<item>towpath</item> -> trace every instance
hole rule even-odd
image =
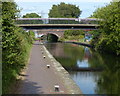
[[[45,51],[45,49],[43,45],[40,45],[38,41],[37,40],[34,44],[31,52],[29,64],[27,66],[26,72],[23,74],[21,74],[24,78],[19,85],[18,87],[17,85],[16,92],[18,94],[71,94],[69,89],[67,88],[66,88],[64,80],[62,80],[63,78],[59,75],[58,71],[56,71],[55,67],[51,61],[51,60],[48,56],[48,55]],[[56,92],[54,87],[56,84],[59,85],[59,92]],[[47,68],[47,65],[50,65],[50,68]],[[45,55],[45,59],[44,57]]]

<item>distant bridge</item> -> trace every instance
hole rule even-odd
[[[16,26],[22,27],[26,29],[78,29],[76,30],[81,29],[93,29],[93,30],[98,28],[100,26],[97,24],[16,24]]]
[[[103,19],[91,18],[18,18],[15,20],[68,20],[81,21],[99,21]]]
[[[35,29],[40,30],[38,31],[42,33],[41,34],[45,33],[49,33],[47,32],[51,33],[53,32],[57,34],[62,34],[61,37],[63,34],[66,29],[67,30],[81,30],[79,29],[86,30],[94,30],[98,29],[99,25],[97,24],[94,24],[95,23],[97,23],[95,22],[100,20],[101,19],[91,18],[87,18],[83,19],[77,18],[17,18],[16,21],[16,26],[23,27],[24,29],[31,30],[37,30]],[[93,24],[90,24],[91,23],[92,23],[94,23]],[[58,33],[59,32],[61,33]]]

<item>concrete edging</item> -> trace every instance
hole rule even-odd
[[[46,53],[53,63],[53,65],[55,68],[55,69],[58,73],[58,74],[62,79],[64,83],[66,88],[68,89],[70,95],[71,94],[82,94],[81,90],[80,89],[73,80],[70,75],[62,66],[50,53],[43,44],[43,47]]]

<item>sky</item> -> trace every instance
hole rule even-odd
[[[77,6],[79,6],[80,10],[82,10],[82,12],[80,16],[80,18],[86,18],[90,16],[97,8],[102,7],[110,3],[112,0],[63,0],[65,1],[59,0],[25,0],[23,3],[23,0],[15,0],[15,1],[21,10],[21,16],[25,15],[27,13],[36,13],[43,16],[41,17],[44,18],[48,18],[48,14],[50,9],[51,9],[53,4],[57,5],[58,4],[61,2],[64,2],[68,4],[69,2],[69,4],[73,4]]]

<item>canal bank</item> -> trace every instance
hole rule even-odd
[[[53,65],[54,69],[57,73],[63,82],[65,87],[67,88],[68,92],[68,94],[82,94],[81,90],[79,88],[76,84],[72,79],[68,72],[63,68],[61,64],[57,61],[56,60],[49,52],[43,44],[42,48],[43,46],[44,50],[46,53],[48,57],[48,59],[49,57]]]
[[[44,46],[45,45],[40,44],[38,41],[34,43],[31,53],[29,64],[27,66],[24,74],[21,74],[22,78],[23,76],[24,78],[20,80],[19,84],[17,84],[17,89],[16,87],[13,94],[82,94],[82,93],[79,88],[71,78],[68,72],[63,68],[59,62],[57,62],[47,50]],[[59,87],[59,91],[57,91],[55,90],[56,86]],[[49,69],[48,67],[49,64]]]

